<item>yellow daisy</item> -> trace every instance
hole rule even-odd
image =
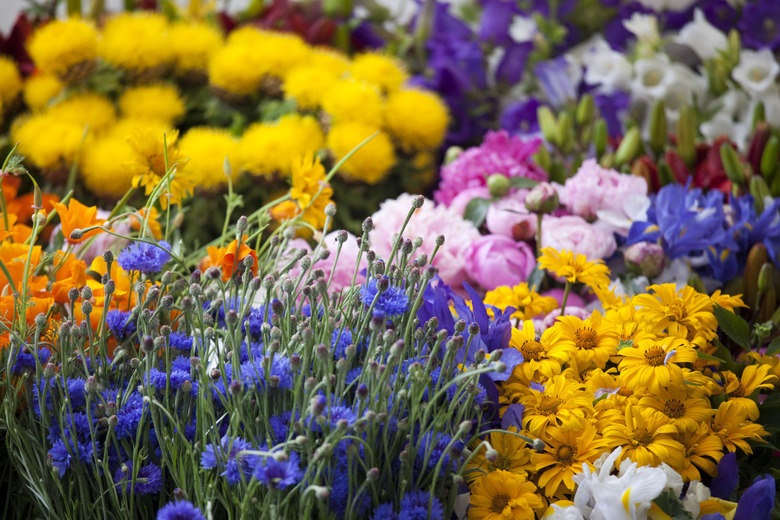
[[[162,208],[166,209],[169,204],[180,204],[183,198],[191,194],[193,187],[192,181],[174,171],[170,178],[166,178],[168,170],[184,163],[185,159],[180,154],[176,147],[176,142],[179,132],[175,130],[166,136],[158,135],[150,129],[136,131],[127,139],[133,151],[133,158],[125,163],[126,167],[133,173],[133,185],[137,187],[144,187],[147,197],[162,182],[163,186],[159,201]],[[166,147],[167,143],[167,168],[166,165]]]
[[[522,422],[523,426],[532,436],[546,439],[548,430],[559,429],[565,430],[578,428],[582,420],[593,415],[593,409],[592,398],[583,384],[567,378],[563,375],[555,375],[544,384],[542,390],[531,388],[529,393],[520,401],[525,407]]]
[[[565,316],[559,317],[553,328],[558,328],[561,332],[561,337],[569,341],[573,342],[575,349],[572,356],[581,373],[590,368],[605,368],[610,358],[618,353],[619,340],[616,328],[610,323],[606,321],[600,313],[594,310],[589,319],[583,320],[575,316]]]
[[[653,285],[648,288],[653,293],[638,295],[633,298],[633,303],[638,306],[637,318],[647,324],[648,329],[657,334],[665,333],[670,336],[674,336],[694,341],[695,338],[705,339],[696,343],[703,343],[716,337],[717,321],[712,312],[713,304],[711,299],[707,296],[698,292],[693,288],[687,285],[678,291],[674,283],[659,285]]]
[[[574,342],[561,338],[561,328],[554,327],[545,330],[541,337],[537,340],[533,321],[528,320],[523,323],[522,329],[512,328],[512,333],[509,345],[522,352],[524,361],[513,369],[513,377],[527,385],[533,382],[541,383],[561,372],[562,364],[566,362],[574,349]]]
[[[741,377],[737,377],[733,372],[727,371],[721,372],[724,380],[724,391],[728,396],[730,401],[737,401],[748,410],[748,418],[752,420],[756,420],[760,414],[756,403],[751,397],[753,393],[760,389],[774,389],[772,382],[777,378],[772,373],[772,367],[768,365],[749,365],[744,368]]]
[[[609,270],[604,264],[602,260],[588,261],[585,255],[578,254],[567,251],[558,252],[553,248],[542,248],[542,256],[538,258],[540,268],[550,271],[556,276],[565,278],[570,283],[583,283],[592,287],[609,285]]]
[[[325,208],[331,201],[333,191],[331,187],[325,184],[326,173],[318,157],[309,154],[293,164],[292,183],[290,194],[296,205],[296,215],[303,212],[303,220],[318,230],[323,230],[326,221]]]
[[[654,409],[663,414],[668,418],[671,424],[675,426],[679,433],[696,431],[700,424],[707,423],[715,412],[711,407],[708,399],[688,396],[687,385],[680,383],[672,383],[666,388],[657,388],[652,393],[646,394],[639,401],[640,406]]]
[[[487,473],[495,471],[505,471],[524,476],[534,469],[530,461],[531,451],[526,441],[508,432],[492,432],[488,438],[490,446],[498,453],[498,457],[491,462],[486,458],[487,448],[483,446],[475,452],[474,456],[466,466],[466,475],[468,480],[472,481]]]
[[[717,464],[723,456],[723,444],[719,437],[712,432],[708,422],[703,422],[698,424],[696,429],[679,434],[674,437],[684,446],[684,455],[682,467],[676,468],[685,481],[702,480],[700,470],[712,476],[717,476]]]
[[[683,382],[683,374],[679,363],[691,363],[698,359],[696,351],[686,340],[672,337],[657,339],[647,337],[636,341],[632,347],[623,348],[618,352],[621,358],[619,366],[620,372],[626,376],[630,387],[636,391],[647,389],[654,392],[673,383],[678,384]]]
[[[504,311],[509,307],[517,309],[510,317],[520,320],[528,320],[540,315],[546,314],[557,308],[558,304],[555,298],[547,296],[541,296],[535,291],[531,290],[527,283],[523,282],[513,287],[503,286],[487,292],[484,301],[485,305],[492,305]]]
[[[593,468],[592,464],[606,449],[606,443],[598,434],[595,427],[587,421],[582,421],[578,428],[564,430],[556,428],[551,428],[546,442],[547,446],[543,453],[533,452],[532,461],[540,474],[538,484],[540,488],[544,487],[546,497],[554,497],[561,487],[573,492],[575,486],[571,476],[582,472],[583,463]]]
[[[674,467],[681,467],[684,451],[683,445],[672,437],[677,433],[676,428],[670,423],[666,417],[651,410],[631,405],[627,405],[623,422],[613,422],[605,427],[603,433],[604,439],[612,449],[622,445],[623,449],[619,460],[629,458],[640,466],[657,466],[664,461]]]
[[[761,441],[768,434],[760,424],[752,423],[748,418],[748,409],[735,400],[729,400],[720,404],[710,424],[713,433],[718,436],[728,451],[735,452],[738,448],[751,455],[752,450],[747,440]]]
[[[524,476],[511,473],[507,471],[497,470],[483,476],[473,484],[471,490],[470,507],[468,512],[470,520],[535,520],[534,509],[543,507],[543,503],[534,484],[526,480]]]

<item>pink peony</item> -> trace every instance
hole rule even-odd
[[[585,161],[574,176],[566,180],[565,185],[559,190],[560,202],[567,207],[572,214],[588,219],[596,218],[600,211],[616,212],[622,214],[624,210],[624,201],[630,197],[647,196],[647,183],[643,178],[627,174],[623,174],[614,170],[602,168],[594,158]]]
[[[617,245],[613,233],[605,229],[597,223],[592,224],[577,216],[565,216],[561,217],[545,216],[542,222],[542,247],[551,247],[559,251],[566,250],[585,255],[590,260],[607,259],[615,252]]]
[[[557,319],[560,315],[560,308],[557,308],[546,315],[540,320],[534,320],[535,326],[541,330],[545,330],[552,327],[556,323]],[[572,305],[570,306],[567,301],[567,306],[565,310],[565,316],[574,316],[583,320],[589,319],[592,313],[585,308]],[[540,324],[540,327],[536,326]]]
[[[425,199],[422,207],[416,210],[402,236],[412,239],[418,236],[424,239],[422,246],[417,250],[417,254],[426,253],[429,259],[436,246],[436,236],[443,235],[446,241],[439,249],[433,264],[439,268],[439,275],[445,283],[457,290],[461,288],[462,282],[468,280],[463,260],[469,245],[480,238],[480,233],[473,224],[443,205],[435,205],[433,201]],[[396,199],[387,200],[380,205],[380,209],[372,216],[374,227],[369,236],[371,246],[378,256],[386,259],[392,251],[393,236],[399,232],[416,196],[402,194]]]
[[[482,145],[464,151],[456,159],[441,170],[441,181],[438,189],[434,194],[434,199],[438,202],[449,206],[454,198],[463,190],[487,185],[487,178],[492,174],[502,174],[508,177],[522,176],[540,181],[547,181],[547,173],[532,160],[532,156],[541,144],[541,140],[537,138],[526,141],[518,137],[512,137],[504,130],[496,132],[488,132]]]
[[[518,240],[528,240],[535,236],[537,225],[537,216],[529,213],[524,204],[524,199],[529,190],[517,190],[516,192],[490,205],[487,212],[485,224],[490,233],[502,235]]]
[[[451,210],[461,216],[465,216],[466,205],[475,198],[483,198],[488,199],[492,198],[486,185],[477,187],[468,188],[457,194],[448,205]]]
[[[465,254],[465,263],[466,273],[486,290],[492,290],[503,285],[514,286],[526,281],[535,264],[535,256],[530,247],[524,242],[516,242],[511,238],[501,235],[486,235],[471,243]]]

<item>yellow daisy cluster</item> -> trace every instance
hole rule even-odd
[[[524,407],[521,424],[507,432],[491,434],[487,439],[490,448],[482,447],[471,461],[468,475],[476,518],[522,517],[510,505],[526,496],[523,486],[539,490],[540,502],[531,507],[541,516],[549,504],[572,499],[575,486],[572,477],[617,447],[623,447],[619,461],[628,458],[642,466],[658,466],[666,462],[687,481],[701,480],[704,473],[715,477],[718,460],[727,452],[741,451],[752,454],[750,441],[761,441],[767,434],[757,420],[759,412],[756,400],[759,392],[773,388],[778,380],[777,363],[755,354],[746,357],[746,364],[737,373],[722,368],[716,354],[718,323],[712,310],[717,305],[729,310],[743,305],[739,298],[720,295],[707,296],[688,286],[678,290],[673,283],[648,287],[649,293],[621,300],[612,296],[605,312],[594,311],[585,319],[564,315],[539,335],[530,317],[549,311],[539,296],[525,286],[499,288],[487,294],[486,303],[519,309],[513,316],[527,320],[512,330],[510,346],[519,350],[525,359],[499,388],[502,415],[516,405]],[[563,253],[545,253],[547,268],[568,279],[603,286],[601,276],[608,277],[607,268]],[[535,450],[516,434],[537,440]]]

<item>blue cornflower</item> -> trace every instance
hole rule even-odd
[[[117,490],[127,493],[131,493],[131,486],[133,492],[138,495],[147,495],[159,493],[163,486],[163,480],[160,468],[155,463],[150,463],[138,469],[133,486],[133,466],[132,461],[128,460],[114,472],[114,480],[116,484]],[[124,472],[122,467],[127,467],[128,471]]]
[[[349,385],[357,379],[362,373],[362,368],[356,368],[347,372],[345,379],[346,384]]]
[[[168,338],[168,343],[170,347],[175,349],[189,352],[193,354],[197,352],[197,348],[194,345],[192,337],[186,334],[177,332],[172,332]]]
[[[144,242],[136,241],[118,254],[117,263],[126,271],[136,271],[147,274],[152,273],[159,272],[162,268],[171,258],[170,253],[172,246],[168,243],[164,241],[160,241],[156,244]]]
[[[107,312],[106,323],[108,328],[113,334],[119,342],[121,342],[130,337],[136,332],[136,325],[131,312],[126,312],[119,310],[111,310]]]
[[[258,463],[253,475],[256,479],[267,486],[272,489],[284,489],[301,481],[304,473],[300,466],[300,462],[298,454],[294,451],[289,453],[287,461],[281,462],[272,457],[266,457],[263,463]]]
[[[216,445],[212,444],[207,446],[205,451],[201,453],[201,467],[204,469],[224,469],[221,475],[226,477],[228,484],[234,485],[253,473],[259,463],[259,458],[255,455],[238,455],[241,451],[254,449],[250,443],[238,437],[232,438],[226,435],[222,437],[220,445]]]
[[[398,513],[394,512],[393,503],[388,502],[378,505],[374,510],[370,520],[398,520]]]
[[[88,464],[93,454],[93,443],[90,439],[85,442],[77,441],[74,443],[73,439],[68,437],[63,437],[53,443],[52,447],[48,453],[52,466],[58,470],[59,477],[62,478],[66,470],[75,462],[83,464]],[[99,443],[95,444],[99,447]]]
[[[170,502],[158,511],[156,519],[159,520],[206,520],[200,509],[194,506],[191,502],[182,500],[178,501]]]
[[[398,520],[443,520],[444,513],[442,504],[435,496],[431,499],[429,492],[421,491],[411,491],[405,494],[401,501],[401,507],[398,516]],[[427,513],[430,505],[430,515]]]
[[[337,516],[342,518],[346,516],[347,508],[352,505],[347,502],[350,490],[350,469],[345,450],[335,456],[335,463],[330,469],[332,477],[332,482],[331,491],[329,499],[329,506],[335,512]],[[364,490],[357,503],[357,510],[358,516],[362,517],[372,503],[370,497]],[[356,498],[354,493],[357,491],[357,485],[352,488],[353,493],[352,500]],[[356,461],[351,464],[358,464]]]
[[[169,374],[152,367],[144,377],[144,382],[155,387],[157,391],[164,392],[168,384],[171,390],[179,390],[185,382],[190,382],[191,386],[190,394],[194,396],[197,395],[197,380],[193,381],[189,370],[185,372],[181,370],[172,369]]]
[[[271,417],[269,421],[273,434],[276,443],[283,443],[287,438],[288,432],[292,417],[292,412],[286,411]],[[295,420],[300,420],[300,412],[296,411]]]
[[[134,391],[125,401],[118,410],[116,414],[118,421],[114,429],[118,439],[126,438],[135,438],[138,426],[145,411],[145,405],[142,396]]]
[[[376,317],[388,317],[403,314],[408,308],[408,300],[406,295],[401,287],[389,286],[387,290],[380,294],[373,308],[373,315]],[[378,294],[377,283],[377,279],[372,278],[363,285],[360,290],[360,294],[366,308],[370,307]],[[384,277],[385,281],[388,278]]]
[[[334,358],[337,359],[345,357],[345,350],[353,341],[353,336],[351,330],[344,328],[346,329],[335,329],[332,335],[331,342]]]
[[[265,374],[264,364],[266,363],[265,358],[256,358],[255,360],[242,363],[240,369],[242,382],[248,386],[254,386],[260,389],[265,389],[267,384],[274,388],[291,389],[293,385],[293,378],[289,360],[286,356],[276,355],[272,360],[269,374]],[[271,378],[274,378],[273,383]]]
[[[421,469],[425,464],[429,468],[434,469],[442,460],[440,474],[442,477],[451,465],[456,463],[451,456],[452,452],[459,452],[463,450],[463,445],[460,441],[456,441],[449,450],[447,447],[453,439],[450,436],[440,433],[429,432],[422,437],[418,450],[417,465]],[[429,455],[426,462],[426,454],[430,454]]]
[[[182,355],[176,357],[171,363],[171,369],[175,371],[179,371],[184,372],[189,374],[191,371],[191,363],[190,358]]]
[[[248,332],[252,340],[257,341],[261,341],[262,337],[261,329],[262,325],[265,321],[265,308],[261,305],[259,308],[255,307],[251,308],[248,316],[244,320],[242,324],[242,334],[246,335]],[[270,312],[268,318],[268,322],[270,322]]]
[[[16,356],[15,363],[10,370],[14,375],[18,375],[27,370],[34,370],[36,366],[36,356],[25,346],[18,351]],[[41,364],[45,365],[51,356],[51,350],[45,347],[38,350],[38,358]]]
[[[62,431],[57,421],[53,419],[52,424],[49,428],[49,433],[47,437],[50,442],[54,443],[62,437],[70,439],[75,432],[77,438],[81,441],[88,441],[91,436],[91,424],[86,412],[76,412],[66,415],[63,424]]]

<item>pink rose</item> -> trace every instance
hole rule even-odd
[[[566,250],[585,255],[590,260],[607,259],[615,252],[617,245],[612,232],[603,228],[597,223],[592,224],[577,216],[567,216],[561,217],[545,216],[542,223],[542,247],[551,247],[559,251]]]
[[[511,238],[501,235],[486,235],[471,243],[465,253],[465,265],[466,273],[486,290],[492,290],[502,285],[513,286],[525,281],[535,265],[534,253],[525,242],[516,242]]]
[[[609,169],[602,168],[595,159],[589,159],[584,162],[574,176],[566,180],[565,184],[559,191],[560,200],[573,214],[589,219],[595,218],[600,211],[616,212],[622,214],[624,210],[624,201],[630,196],[647,196],[647,183],[643,178]]]
[[[503,235],[518,240],[527,240],[532,238],[536,235],[537,221],[536,215],[529,213],[525,206],[524,201],[528,190],[519,190],[490,205],[486,217],[486,226],[490,233]]]

